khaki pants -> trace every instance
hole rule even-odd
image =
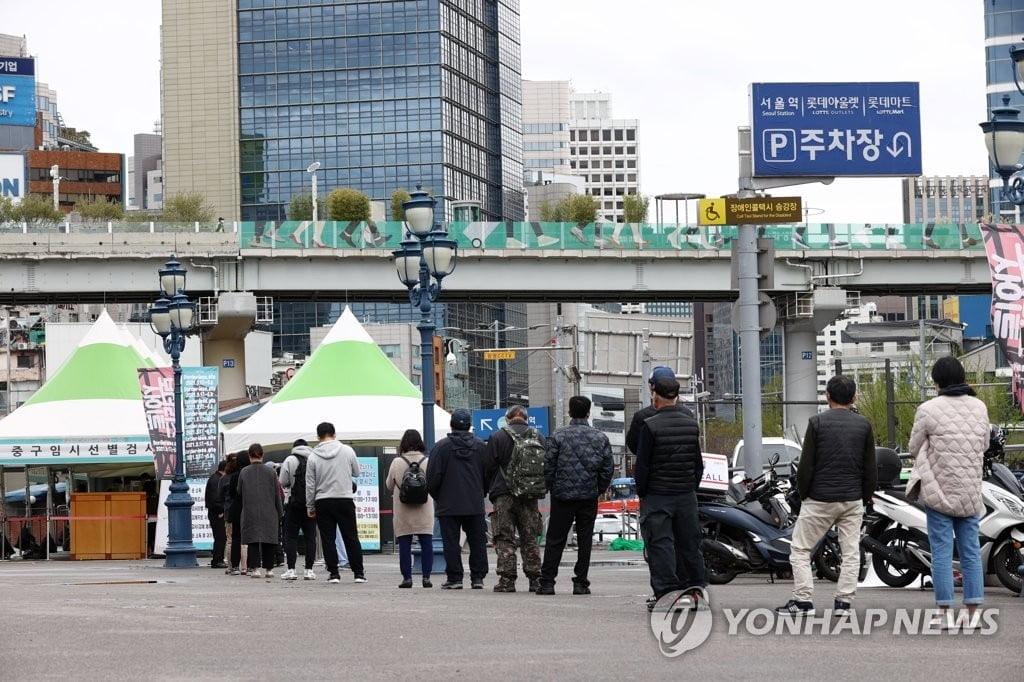
[[[821,502],[809,498],[802,501],[800,512],[794,528],[790,558],[794,581],[793,599],[800,601],[811,601],[813,593],[813,578],[810,562],[810,555],[817,543],[832,526],[836,526],[843,561],[835,595],[836,600],[852,602],[856,591],[860,560],[859,545],[864,506],[860,500],[845,502]]]

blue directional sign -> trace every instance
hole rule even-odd
[[[472,422],[473,430],[479,438],[486,440],[495,432],[505,425],[505,409],[478,409],[472,411]],[[535,408],[527,408],[527,417],[529,425],[535,428],[545,437],[549,435],[549,409],[545,407],[537,407]]]
[[[755,83],[751,85],[753,173],[754,177],[803,176],[909,176],[921,174],[920,114],[919,84],[915,82],[889,82],[885,83]]]

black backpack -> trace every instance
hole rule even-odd
[[[295,455],[299,463],[294,472],[292,478],[292,484],[290,489],[289,506],[299,510],[305,510],[307,498],[306,491],[306,480],[307,458]]]
[[[399,500],[405,504],[417,505],[426,503],[428,499],[425,475],[420,464],[427,459],[412,462],[403,455],[398,455],[408,466],[403,476],[399,490]]]

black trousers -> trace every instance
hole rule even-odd
[[[232,540],[230,554],[230,564],[231,568],[240,568],[242,544],[241,541],[241,523],[238,521],[231,524],[232,531],[231,538]]]
[[[214,541],[213,546],[211,564],[223,563],[224,559],[226,543],[226,531],[224,519],[224,514],[212,513],[208,513],[208,519],[212,530]]]
[[[316,548],[317,520],[309,517],[305,508],[286,507],[284,518],[284,547],[288,569],[294,569],[297,561],[297,548],[299,531],[303,533],[305,551],[304,556],[306,570],[312,569],[316,556]]]
[[[326,566],[330,575],[338,575],[339,563],[336,541],[337,530],[340,530],[351,569],[357,578],[365,577],[361,547],[358,536],[354,500],[350,498],[328,498],[315,500],[316,523],[320,533],[322,549]]]
[[[591,557],[593,533],[597,511],[598,501],[596,497],[588,500],[562,501],[555,499],[551,500],[550,514],[545,539],[544,555],[541,570],[541,583],[554,586],[559,566],[571,527],[575,522],[577,541],[577,558],[574,570],[573,583],[589,588],[588,575]]]
[[[275,554],[278,546],[276,543],[264,543],[257,542],[248,544],[247,563],[250,570],[261,567],[268,570],[273,569],[274,565]]]
[[[486,542],[486,523],[483,513],[480,514],[438,517],[443,545],[443,553],[446,565],[446,574],[448,582],[462,582],[464,578],[464,569],[461,555],[460,530],[465,530],[470,553],[469,562],[471,581],[483,580],[489,570]]]
[[[651,586],[655,597],[659,598],[667,593],[688,587],[707,587],[707,582],[703,556],[700,550],[701,538],[696,492],[674,495],[662,495],[650,494],[641,500],[640,511],[640,523],[647,551]]]

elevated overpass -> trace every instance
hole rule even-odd
[[[229,291],[246,291],[283,300],[364,301],[404,302],[408,297],[389,260],[403,234],[402,223],[365,223],[323,222],[237,223],[232,231],[219,233],[193,226],[126,224],[38,229],[22,226],[0,230],[0,304],[103,302],[152,302],[156,288],[156,272],[172,252],[189,269],[188,290],[193,299]],[[559,223],[451,223],[448,230],[459,244],[458,264],[453,275],[444,281],[444,301],[723,301],[736,299],[731,276],[731,248],[737,229],[654,224],[632,226]],[[768,294],[778,297],[831,285],[867,295],[964,294],[991,293],[991,282],[979,225],[877,225],[813,224],[801,226],[767,226],[761,232],[774,243],[774,285]]]

